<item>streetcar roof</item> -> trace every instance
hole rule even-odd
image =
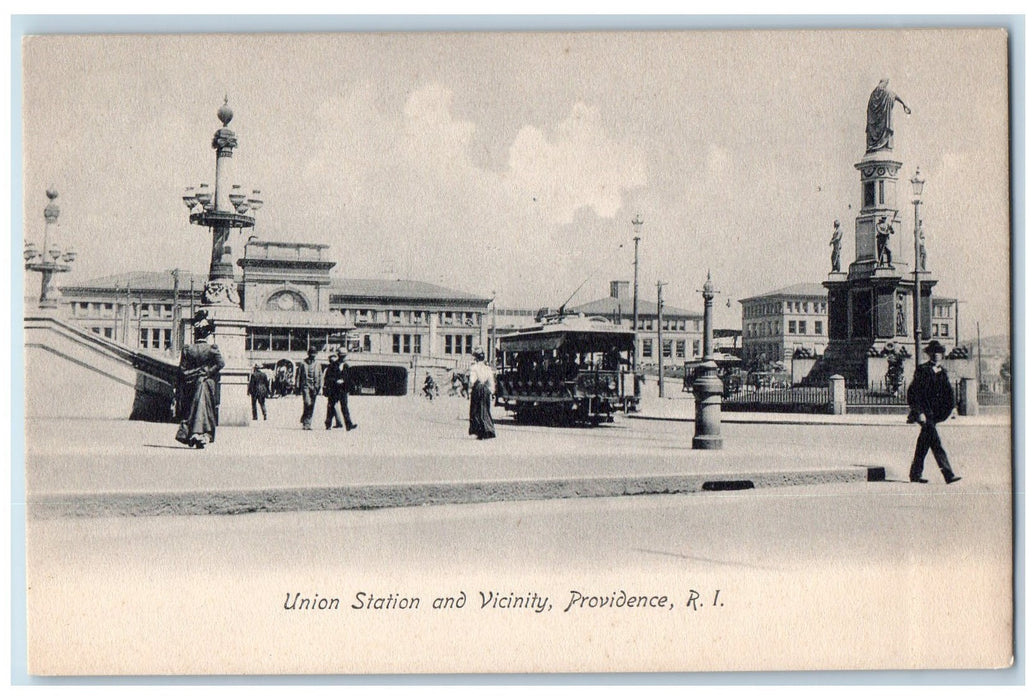
[[[553,350],[564,346],[579,352],[602,352],[614,347],[622,352],[633,348],[635,333],[615,325],[605,319],[581,317],[566,317],[559,320],[527,327],[499,338],[501,350],[511,352]]]

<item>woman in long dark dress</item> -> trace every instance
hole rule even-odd
[[[469,434],[474,435],[480,440],[495,438],[495,428],[491,414],[492,397],[495,392],[495,379],[492,369],[484,362],[485,354],[482,349],[476,348],[473,353],[474,361],[469,371]]]
[[[182,412],[180,425],[176,437],[178,441],[197,449],[203,449],[207,443],[213,442],[218,421],[219,389],[219,373],[225,364],[218,347],[209,342],[216,327],[203,309],[194,316],[193,325],[195,342],[184,347],[181,354],[179,387],[183,398],[181,402]]]

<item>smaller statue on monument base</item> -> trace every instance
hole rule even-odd
[[[843,233],[840,227],[840,221],[834,220],[834,231],[831,240],[829,244],[832,248],[831,258],[832,272],[841,272],[841,255],[842,239]]]
[[[877,257],[878,265],[882,267],[892,267],[892,255],[891,250],[888,244],[890,236],[894,235],[894,229],[887,216],[881,216],[875,227],[877,250]]]
[[[896,304],[896,336],[903,336],[907,335],[905,311],[904,306],[904,299],[903,295],[897,295]]]

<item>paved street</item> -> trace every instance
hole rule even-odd
[[[1011,599],[1009,427],[953,421],[941,431],[963,483],[916,485],[904,481],[917,428],[897,423],[864,426],[741,424],[723,426],[727,448],[721,456],[690,452],[691,423],[623,419],[596,429],[517,426],[501,419],[497,441],[467,439],[463,400],[357,399],[351,402],[360,430],[351,433],[297,430],[297,400],[272,401],[272,420],[247,430],[223,429],[215,447],[201,453],[175,449],[169,425],[68,423],[57,440],[46,435],[48,426],[30,423],[27,438],[43,455],[29,466],[30,486],[61,484],[92,488],[96,469],[130,472],[129,482],[142,487],[150,473],[169,480],[177,463],[186,481],[208,472],[227,473],[228,483],[277,473],[286,484],[298,472],[315,481],[331,470],[376,470],[394,462],[448,477],[452,455],[470,456],[463,469],[520,477],[514,466],[518,449],[537,458],[517,464],[533,473],[650,463],[671,467],[718,460],[787,467],[787,462],[857,463],[887,467],[890,481],[799,486],[685,495],[574,499],[324,512],[257,513],[229,516],[29,519],[30,649],[40,670],[59,672],[74,663],[100,673],[237,671],[244,672],[636,670],[998,666],[1009,662]],[[334,613],[284,608],[296,596],[340,601]],[[643,596],[644,608],[591,607],[620,595]],[[464,594],[465,606],[445,612],[432,605]],[[419,598],[418,609],[399,609],[398,602]],[[663,594],[672,608],[651,609]],[[120,437],[94,446],[97,434]]]

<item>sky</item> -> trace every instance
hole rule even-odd
[[[186,269],[207,272],[210,234],[188,223],[183,188],[214,181],[216,112],[227,96],[238,141],[228,181],[263,193],[255,230],[232,237],[236,260],[247,235],[273,240],[328,243],[337,276],[417,279],[495,298],[498,306],[542,307],[606,297],[609,279],[633,279],[633,215],[644,220],[639,248],[641,296],[654,300],[659,280],[669,305],[701,311],[700,287],[709,271],[718,291],[717,326],[740,327],[740,299],[802,282],[823,282],[830,268],[830,237],[834,218],[846,229],[843,266],[854,258],[852,233],[860,201],[859,172],[852,166],[864,156],[867,99],[882,77],[912,110],[895,109],[895,158],[903,163],[898,193],[902,224],[892,246],[912,259],[912,209],[908,180],[919,166],[925,181],[922,212],[936,295],[960,298],[964,338],[981,322],[983,336],[1009,332],[1009,261],[1007,36],[996,30],[942,30],[530,33],[40,36],[23,42],[23,199],[26,237],[41,240],[46,187],[59,190],[60,238],[79,252],[70,281],[130,270]]]

